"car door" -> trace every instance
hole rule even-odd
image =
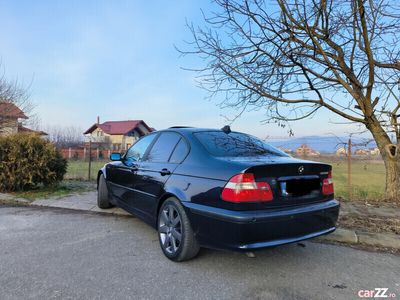
[[[115,164],[108,170],[109,174],[108,179],[111,184],[113,194],[117,197],[121,204],[127,208],[135,209],[135,184],[139,178],[137,173],[139,164],[144,157],[149,147],[157,136],[157,134],[150,134],[143,137],[130,147],[119,163]]]
[[[179,143],[183,138],[180,134],[173,132],[162,132],[159,136],[139,166],[138,175],[138,180],[135,185],[135,189],[138,194],[136,201],[139,209],[151,219],[157,218],[155,214],[158,202],[158,200],[163,193],[165,183],[177,166],[177,163],[170,161],[171,155]]]

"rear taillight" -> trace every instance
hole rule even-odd
[[[231,202],[257,202],[272,201],[273,197],[272,191],[269,184],[266,182],[256,182],[253,173],[242,173],[232,177],[223,189],[221,196],[223,200]]]
[[[330,195],[334,193],[334,188],[332,176],[332,172],[330,170],[327,178],[323,179],[322,189],[322,193],[325,195]]]

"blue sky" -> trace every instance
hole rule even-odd
[[[175,125],[187,125],[220,128],[227,122],[222,115],[234,116],[234,111],[218,109],[219,99],[205,100],[207,93],[196,86],[195,74],[181,69],[186,66],[197,66],[202,62],[194,57],[180,57],[173,45],[184,46],[183,40],[191,38],[185,24],[187,19],[201,25],[202,18],[200,9],[211,11],[213,7],[209,0],[193,1],[176,0],[168,1],[155,0],[151,1],[0,1],[0,54],[3,72],[10,79],[17,79],[21,84],[30,85],[31,100],[36,104],[36,111],[44,127],[48,125],[77,126],[85,130],[100,116],[101,120],[144,119],[149,125],[160,129]],[[347,125],[339,125],[330,123],[344,121],[327,112],[322,112],[312,119],[297,122],[294,126],[296,136],[318,135],[330,132],[339,135],[355,130]],[[248,112],[233,124],[233,129],[251,133],[260,137],[287,135],[287,130],[272,124],[262,125],[263,112]]]

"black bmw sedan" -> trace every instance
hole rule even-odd
[[[334,197],[331,166],[326,164],[296,159],[252,136],[242,133],[231,131],[228,126],[220,130],[183,127],[174,127],[146,135],[139,140],[122,156],[116,152],[111,155],[112,162],[105,165],[98,173],[98,207],[107,208],[116,205],[137,216],[157,229],[161,248],[164,254],[171,260],[182,261],[195,257],[201,247],[248,251],[299,241],[334,232],[339,210],[339,203]]]

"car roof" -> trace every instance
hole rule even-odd
[[[166,129],[160,130],[158,131],[160,132],[169,131],[173,131],[178,132],[184,134],[195,133],[199,132],[212,131],[221,131],[222,133],[222,129],[212,128],[200,128],[196,127],[180,126],[174,126]]]

